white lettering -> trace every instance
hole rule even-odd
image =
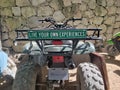
[[[58,37],[59,36],[57,32],[52,32],[51,34],[50,32],[50,37]]]
[[[57,31],[59,32],[53,31],[55,32],[30,32],[29,35],[30,38],[78,38],[86,36],[86,32],[80,31]]]
[[[42,32],[39,33],[38,31],[38,37],[43,37],[41,38],[49,37],[49,33],[44,32],[40,33]]]
[[[37,33],[35,32],[33,33],[32,31],[30,34],[29,32],[29,37],[34,38],[38,37],[37,36]]]

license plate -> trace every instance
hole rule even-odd
[[[48,39],[76,39],[85,38],[86,36],[86,30],[82,29],[75,29],[71,30],[72,29],[68,30],[34,30],[28,31],[28,39],[43,39],[41,40],[45,39],[43,40]]]
[[[68,80],[69,75],[68,72],[68,68],[49,68],[48,75],[48,79],[51,80]]]

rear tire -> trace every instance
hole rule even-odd
[[[35,65],[35,64],[28,60],[29,61],[27,61],[22,65],[18,68],[18,70],[16,74],[15,80],[14,81],[12,90],[36,90],[36,83],[37,75],[39,70],[38,66]]]
[[[78,90],[105,90],[105,88],[103,78],[100,71],[97,66],[91,63],[82,63],[78,66],[77,75],[77,79],[79,84],[79,88],[81,88]]]

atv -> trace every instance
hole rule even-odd
[[[74,90],[109,90],[109,86],[107,73],[105,61],[102,56],[95,52],[95,48],[93,43],[90,42],[93,40],[101,40],[100,33],[101,29],[76,29],[76,28],[69,25],[68,22],[70,21],[74,22],[81,19],[72,18],[67,20],[63,23],[56,23],[55,19],[48,18],[46,18],[38,21],[45,23],[51,23],[46,28],[37,30],[32,30],[34,29],[28,30],[16,30],[15,29],[17,38],[16,36],[15,42],[18,41],[30,41],[24,46],[23,51],[26,57],[27,55],[26,62],[19,67],[13,84],[13,90],[57,90],[55,89],[64,90],[69,90],[67,89]],[[76,69],[76,79],[75,83],[70,82],[69,78],[71,76],[69,71]],[[86,58],[88,57],[89,59]]]
[[[120,54],[120,32],[119,32],[115,34],[114,34],[112,38],[107,41],[108,46],[107,44],[106,49],[106,50],[108,54],[111,58],[116,58],[114,57]]]

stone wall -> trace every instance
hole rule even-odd
[[[78,18],[82,18],[82,21],[79,21],[72,23],[75,27],[80,28],[102,28],[101,36],[104,38],[104,42],[105,41],[110,38],[111,38],[112,35],[117,32],[120,31],[120,0],[0,0],[0,15],[3,35],[2,33],[2,42],[3,46],[8,47],[13,47],[14,49],[13,42],[12,42],[15,38],[15,34],[14,30],[17,28],[22,27],[24,27],[24,29],[28,29],[35,28],[39,25],[38,19],[48,17],[53,17],[56,21],[61,22],[69,18],[73,17]]]

